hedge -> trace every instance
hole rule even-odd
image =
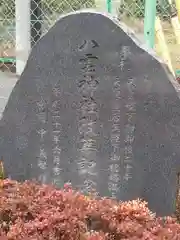
[[[70,185],[66,184],[63,189],[59,190],[52,186],[48,185],[41,185],[35,182],[26,181],[22,183],[6,179],[0,181],[0,239],[4,240],[78,240],[135,240],[139,239],[148,240],[164,239],[171,240],[176,240],[180,239],[180,225],[175,217],[171,217],[159,218],[148,209],[147,203],[139,199],[127,202],[119,202],[111,199],[96,197],[93,194],[87,197],[79,192],[72,189]]]

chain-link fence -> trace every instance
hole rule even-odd
[[[158,55],[164,59],[174,73],[176,70],[180,69],[180,10],[179,8],[177,11],[177,2],[180,0],[157,0],[156,11],[155,37],[155,49]],[[144,22],[145,6],[145,0],[125,0],[120,4],[119,11],[119,15],[122,20],[128,25],[135,30],[136,33],[141,37],[143,37]],[[179,20],[178,17],[178,10],[179,10]],[[152,9],[148,9],[149,13]]]
[[[41,35],[45,33],[55,22],[60,16],[60,15],[71,11],[75,11],[84,8],[94,8],[95,4],[94,0],[31,0],[30,3],[31,25],[31,45],[37,41]],[[16,4],[15,0],[1,0],[0,5],[0,67],[4,69],[14,70],[15,66],[15,62],[16,52],[15,48],[16,42],[15,44],[16,38],[16,30],[15,26],[16,22],[15,15],[16,8],[15,4]]]
[[[75,11],[80,9],[91,8],[96,8],[103,11],[107,10],[107,0],[31,0],[31,43],[36,42],[40,36],[46,32],[53,25],[57,19],[59,19],[60,15],[71,11]],[[15,0],[1,0],[0,5],[0,69],[8,69],[12,72],[14,70],[16,53],[15,48],[15,6]],[[119,19],[123,21],[132,28],[143,39],[143,27],[145,8],[145,0],[111,0],[112,6],[112,13],[117,15]],[[165,27],[166,35],[168,35],[168,42],[174,42],[174,38],[170,36],[175,34],[172,33],[171,18],[177,14],[175,3],[169,0],[158,0],[157,3],[157,14],[163,22],[163,26]],[[177,46],[173,47],[177,49]]]

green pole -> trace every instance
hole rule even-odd
[[[146,43],[150,48],[154,48],[155,40],[155,29],[156,11],[156,0],[145,0],[145,9],[144,26],[144,36]]]
[[[107,7],[108,13],[111,13],[112,9],[112,0],[106,0],[107,4]]]

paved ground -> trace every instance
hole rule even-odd
[[[0,118],[7,102],[9,96],[14,86],[15,85],[18,78],[13,74],[9,73],[1,72],[0,70]]]

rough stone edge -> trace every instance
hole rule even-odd
[[[165,71],[168,76],[168,78],[175,89],[177,93],[179,98],[180,98],[180,85],[175,79],[168,66],[156,53],[153,49],[148,48],[148,46],[139,39],[136,35],[132,28],[131,28],[124,23],[117,19],[117,17],[110,14],[106,12],[100,12],[95,9],[88,8],[90,9],[82,9],[77,11],[71,12],[64,14],[62,14],[52,27],[55,26],[58,21],[68,16],[77,14],[86,13],[93,13],[101,15],[108,18],[109,19],[119,27],[134,41],[136,45],[147,52],[154,58],[159,62],[160,62]],[[44,37],[46,34],[45,32],[40,39]]]

